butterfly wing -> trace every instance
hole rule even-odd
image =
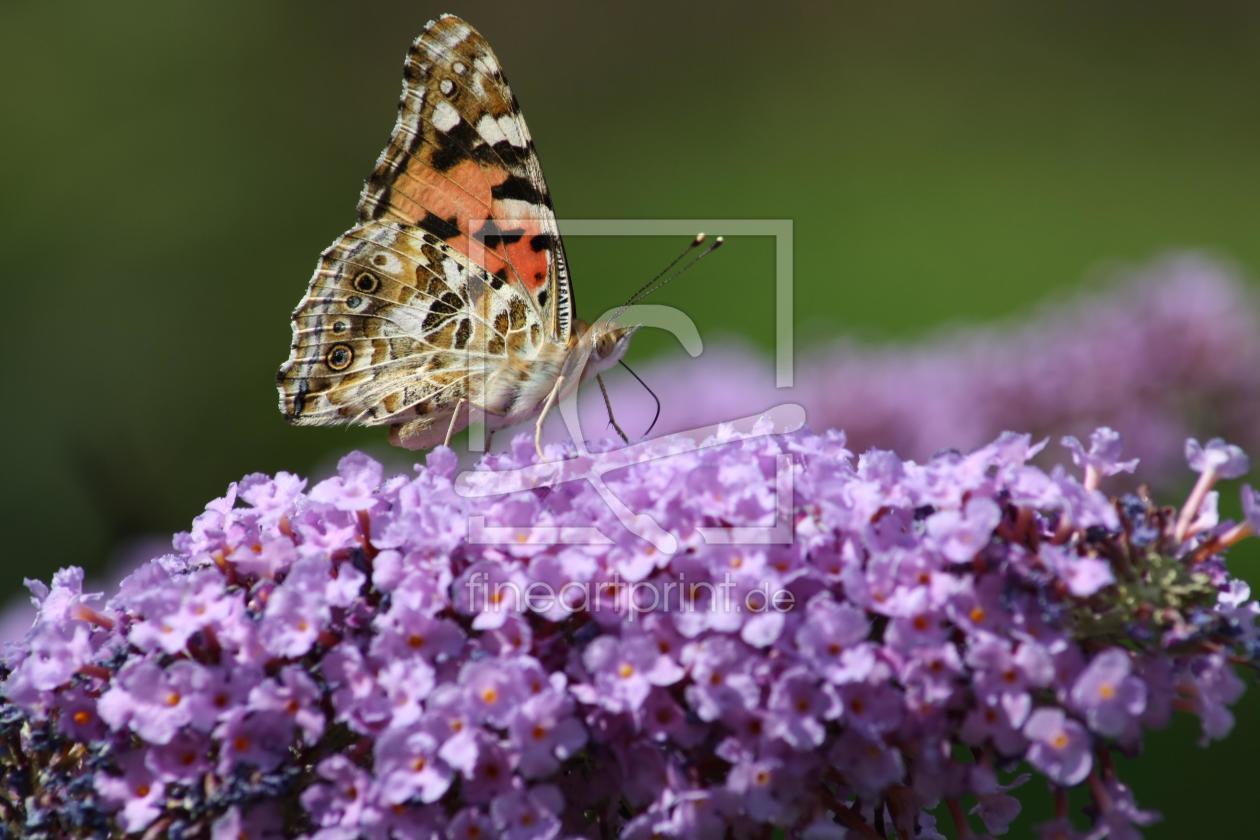
[[[463,428],[457,413],[467,402],[502,418],[526,415],[550,385],[536,363],[543,349],[554,355],[566,346],[572,325],[572,299],[563,249],[540,166],[516,100],[489,45],[470,25],[450,15],[429,23],[408,52],[398,116],[393,133],[359,199],[359,223],[323,252],[307,292],[294,312],[292,353],[278,374],[281,412],[298,425],[391,424],[395,442],[415,449],[440,443],[448,428]]]
[[[464,400],[497,414],[511,412],[524,359],[532,358],[546,338],[527,295],[514,285],[502,281],[430,232],[381,221],[358,224],[322,253],[307,293],[294,311],[291,355],[279,371],[280,410],[296,425],[387,424],[407,430],[399,442],[414,449],[441,443],[453,414]]]
[[[525,291],[552,341],[566,343],[573,324],[573,300],[563,247],[541,167],[517,101],[489,44],[474,28],[456,16],[447,15],[429,23],[407,53],[397,120],[392,135],[362,193],[358,208],[360,221],[389,220],[422,228],[483,265],[488,273]]]

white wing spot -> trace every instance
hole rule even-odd
[[[446,100],[438,101],[434,108],[431,120],[434,127],[443,132],[448,132],[455,128],[460,122],[460,118],[458,112]]]
[[[521,199],[497,199],[496,204],[496,216],[500,218],[513,219],[540,219],[540,206]]]
[[[444,44],[447,48],[455,48],[466,38],[470,35],[472,31],[468,25],[461,22],[454,24],[446,31],[442,33],[438,33],[438,40]]]
[[[513,114],[505,114],[498,118],[498,126],[500,131],[512,146],[519,148],[523,148],[527,146],[528,137],[523,135],[520,124]]]
[[[448,79],[442,79],[439,84],[440,91],[444,95],[449,96],[454,92],[455,86],[452,80]]]
[[[462,62],[456,61],[452,66],[453,71],[458,75],[463,75],[467,69],[466,65]]]
[[[501,122],[490,114],[483,114],[477,125],[477,130],[487,144],[492,145],[500,142],[507,141],[517,146],[522,145],[512,141],[509,135],[504,133]]]
[[[447,285],[452,288],[458,288],[463,284],[464,280],[463,273],[460,264],[453,258],[448,257],[442,260],[442,269]]]
[[[425,334],[424,321],[427,314],[428,299],[420,299],[410,306],[399,306],[392,309],[389,316],[401,334],[413,336],[418,338]]]

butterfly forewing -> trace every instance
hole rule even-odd
[[[428,25],[407,53],[397,120],[392,135],[362,193],[359,204],[360,220],[390,219],[427,230],[484,265],[491,275],[520,286],[529,296],[552,340],[567,341],[572,325],[572,297],[564,254],[550,199],[530,134],[498,61],[486,40],[464,20],[447,15]]]

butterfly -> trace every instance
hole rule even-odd
[[[470,24],[451,14],[429,22],[407,52],[397,119],[389,141],[360,194],[357,223],[322,252],[307,291],[293,313],[291,354],[278,372],[279,410],[295,425],[388,425],[393,444],[414,450],[445,443],[469,424],[469,407],[480,409],[490,432],[536,416],[535,443],[541,457],[540,429],[549,409],[581,382],[619,362],[636,327],[577,321],[569,271],[549,192],[518,103],[489,44]]]

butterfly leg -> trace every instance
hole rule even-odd
[[[535,442],[536,452],[540,461],[543,460],[543,454],[541,440],[543,424],[549,412],[556,402],[563,386],[565,378],[564,375],[560,375],[548,396],[539,415],[536,425],[535,436]]]
[[[610,398],[601,374],[597,374],[596,379],[604,401],[608,415],[610,424],[624,443],[628,445],[630,442],[628,437],[616,421],[614,417]]]
[[[454,434],[460,411],[467,399],[461,397],[458,401],[452,414],[444,440],[443,445],[449,447]]]

